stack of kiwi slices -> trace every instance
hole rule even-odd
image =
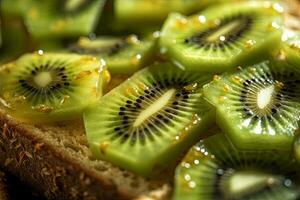
[[[1,5],[1,20],[2,45],[0,49],[0,107],[16,119],[28,123],[50,123],[78,119],[83,121],[91,152],[94,158],[107,161],[121,168],[150,179],[159,179],[162,175],[170,177],[174,186],[172,199],[203,200],[217,199],[222,200],[296,200],[300,198],[300,30],[286,26],[290,15],[287,1],[223,0],[173,0],[167,3],[163,0],[39,0],[2,0]],[[293,20],[300,20],[294,15]]]

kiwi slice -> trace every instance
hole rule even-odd
[[[227,134],[234,144],[240,149],[291,150],[295,132],[299,127],[298,122],[300,118],[300,69],[285,62],[278,63],[266,61],[243,69],[235,73],[230,73],[219,76],[215,76],[213,81],[204,87],[204,95],[212,104],[216,106],[217,114],[217,122],[225,134]]]
[[[152,61],[154,56],[155,40],[139,40],[136,35],[130,35],[127,37],[101,37],[94,39],[90,39],[86,37],[82,37],[75,45],[71,46],[71,51],[76,53],[92,55],[105,60],[107,66],[109,71],[113,74],[121,74],[125,75],[127,74],[131,74]]]
[[[225,200],[281,200],[294,200],[299,199],[300,195],[299,184],[294,170],[284,170],[276,167],[273,162],[263,160],[244,162],[244,154],[228,151],[220,141],[224,139],[222,134],[213,136],[213,142],[218,142],[214,145],[207,148],[205,141],[212,138],[208,138],[191,149],[182,162],[176,170],[174,195],[173,200],[179,200],[183,199],[188,200],[208,200],[212,199]],[[217,156],[210,152],[213,148],[215,152],[219,150],[223,152],[229,153],[225,159]],[[231,158],[230,154],[236,155]],[[279,155],[274,154],[277,159]]]
[[[30,40],[28,36],[25,31],[25,27],[23,25],[20,20],[10,19],[5,19],[0,22],[2,22],[1,27],[2,44],[0,47],[0,64],[3,63],[13,60],[24,53],[29,50],[31,50],[31,45]]]
[[[118,166],[146,177],[154,177],[166,169],[170,169],[172,165],[178,160],[183,153],[187,150],[199,139],[204,135],[207,130],[214,122],[215,113],[211,106],[202,99],[201,89],[203,84],[208,81],[208,77],[202,77],[197,74],[184,71],[171,64],[163,63],[148,67],[138,72],[129,79],[102,97],[97,103],[86,110],[84,114],[84,119],[87,136],[92,153],[96,158],[106,160]]]
[[[2,27],[1,21],[1,17],[0,20],[0,49],[2,45],[2,30],[1,25]]]
[[[189,1],[175,0],[170,1],[162,0],[115,0],[114,4],[114,8],[115,18],[116,23],[122,24],[125,26],[140,25],[144,24],[151,25],[160,25],[168,15],[170,12],[175,11],[182,13],[187,14],[200,10],[212,2],[211,0],[187,0]]]
[[[288,35],[282,39],[284,39],[284,43],[283,41],[281,50],[277,56],[277,57],[280,61],[281,59],[285,60],[290,63],[296,67],[300,65],[300,33],[296,32],[292,32],[290,31]]]
[[[89,56],[83,56],[72,54],[47,54],[41,51],[31,54],[26,54],[14,62],[3,65],[0,72],[0,99],[1,105],[7,112],[21,120],[37,122],[51,122],[71,119],[74,118],[80,118],[84,108],[91,103],[96,101],[102,95],[102,86],[105,84],[107,71],[100,64],[96,58]]]
[[[170,14],[163,26],[160,41],[161,53],[165,54],[176,64],[188,70],[192,70],[202,72],[222,72],[236,67],[242,64],[248,63],[252,64],[259,60],[269,56],[270,49],[276,48],[280,45],[281,37],[282,16],[278,8],[279,4],[274,4],[270,2],[260,1],[249,1],[245,2],[240,2],[211,7],[196,15],[186,17],[176,13]]]
[[[270,167],[270,165],[277,169],[287,171],[285,172],[292,171],[296,170],[295,160],[291,150],[281,151],[275,150],[277,149],[271,150],[250,149],[244,150],[238,149],[232,142],[227,135],[221,132],[221,130],[214,130],[215,134],[211,136],[207,139],[201,141],[209,151],[212,154],[216,157],[222,162],[231,165],[242,165],[247,166],[254,165],[258,165],[262,167]]]
[[[300,131],[298,129],[298,133],[296,138],[295,136],[294,149],[294,153],[296,160],[298,163],[299,165],[300,163],[300,133],[299,135]]]
[[[31,5],[32,2],[34,2],[34,0],[1,0],[0,3],[0,8],[2,15],[9,16],[9,17],[16,16],[20,17],[23,16],[24,12],[25,14],[28,8],[29,9]]]
[[[97,23],[98,17],[100,16],[105,0],[53,0],[49,1],[45,0],[41,0],[39,1],[34,1],[30,9],[26,12],[25,21],[29,31],[34,38],[52,38],[73,37],[87,35],[93,31]]]

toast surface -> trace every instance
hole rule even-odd
[[[170,193],[170,186],[166,179],[158,180],[148,180],[144,179],[124,170],[118,168],[106,162],[92,159],[87,143],[82,121],[81,120],[64,123],[60,123],[49,125],[33,125],[26,123],[17,121],[0,110],[0,127],[2,127],[0,133],[0,165],[36,190],[40,194],[49,199],[91,199],[106,200],[131,199],[146,200],[150,199],[161,200],[167,200]]]
[[[0,200],[8,200],[8,196],[6,184],[6,178],[4,173],[0,171]]]

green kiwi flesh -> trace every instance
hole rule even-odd
[[[206,99],[216,107],[217,118],[217,122],[224,133],[227,134],[234,144],[240,149],[244,149],[285,150],[291,150],[294,136],[296,131],[299,127],[298,122],[300,118],[300,78],[300,70],[295,67],[284,62],[279,63],[266,61],[255,65],[247,67],[235,73],[228,73],[221,76],[215,76],[213,81],[204,87],[204,95]]]
[[[187,69],[202,72],[223,72],[235,68],[240,65],[248,63],[252,64],[259,60],[269,56],[269,50],[277,48],[280,44],[281,36],[282,17],[278,10],[274,9],[273,3],[269,2],[248,1],[246,2],[240,2],[211,7],[196,15],[186,17],[177,13],[170,14],[163,26],[160,41],[160,51],[168,56],[171,61],[180,66]]]
[[[2,44],[0,48],[0,64],[8,62],[13,60],[24,53],[29,50],[31,50],[31,45],[26,42],[30,41],[30,39],[29,39],[22,24],[20,20],[10,19],[8,19],[0,18],[4,20],[2,20],[1,28]]]
[[[214,123],[215,112],[210,105],[202,99],[201,89],[204,83],[208,81],[208,77],[199,77],[197,74],[184,71],[169,63],[162,63],[145,68],[135,74],[126,81],[105,95],[95,104],[90,106],[84,113],[84,122],[88,140],[92,153],[96,158],[108,161],[120,167],[146,177],[154,177],[166,169],[170,169],[189,148],[205,134],[204,132]]]
[[[119,75],[121,74],[125,75],[131,74],[144,66],[153,60],[154,54],[155,40],[139,40],[136,35],[130,35],[127,37],[104,37],[104,36],[94,39],[90,39],[86,37],[80,38],[78,42],[70,48],[71,52],[75,52],[75,53],[92,55],[104,60],[110,73]]]
[[[298,164],[299,167],[300,163],[300,134],[299,136],[300,131],[298,129],[298,132],[295,138],[294,145],[294,150],[293,148],[294,156]]]
[[[114,4],[114,10],[115,14],[116,22],[121,24],[130,25],[134,24],[135,26],[138,24],[156,25],[160,25],[168,15],[170,12],[174,12],[176,11],[181,13],[188,14],[200,10],[206,6],[212,1],[208,0],[188,0],[190,1],[174,0],[170,1],[160,0],[152,1],[154,0],[116,0]]]
[[[0,20],[0,49],[2,45],[2,27],[1,29],[2,26],[1,21],[1,17]]]
[[[102,94],[102,87],[107,80],[107,70],[101,66],[96,58],[89,56],[83,56],[72,54],[47,54],[41,51],[31,54],[26,54],[14,62],[3,65],[0,72],[0,96],[1,106],[10,114],[23,121],[44,122],[50,122],[66,120],[82,117],[83,109],[91,103],[95,102]]]
[[[53,0],[51,1],[35,1],[30,8],[26,13],[25,18],[25,22],[31,35],[35,38],[42,39],[54,38],[73,37],[82,36],[87,35],[93,31],[97,23],[98,18],[100,14],[105,1],[103,0]]]
[[[242,152],[236,152],[226,148],[223,144],[224,134],[217,134],[200,142],[191,149],[176,170],[175,181],[175,186],[173,200],[213,200],[215,199],[222,200],[294,200],[299,199],[300,195],[299,188],[299,184],[296,177],[296,172],[277,168],[271,160],[269,153],[265,155],[266,160],[261,157],[255,160],[244,160],[244,158],[249,159],[249,157]],[[211,148],[216,152],[221,151],[216,155],[210,152]],[[206,144],[207,139],[210,144],[209,148]],[[279,158],[279,155],[275,154],[272,157]],[[224,152],[227,156],[224,158],[222,154]]]
[[[11,17],[16,16],[20,17],[21,16],[29,9],[31,4],[34,0],[1,0],[0,4],[0,8],[2,15],[8,16]]]
[[[300,33],[292,32],[290,32],[290,35],[286,37],[283,43],[282,42],[282,46],[281,50],[277,56],[277,57],[279,60],[281,59],[285,60],[290,63],[294,65],[295,67],[299,67],[300,69]]]

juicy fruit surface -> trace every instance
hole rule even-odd
[[[88,38],[81,38],[78,43],[71,47],[71,51],[81,54],[86,54],[96,56],[96,57],[105,61],[109,71],[113,74],[119,74],[117,75],[126,74],[131,74],[144,66],[149,63],[153,59],[154,55],[154,41],[148,40],[139,40],[136,35],[131,35],[127,37],[103,37],[92,40]]]
[[[299,198],[299,187],[294,174],[290,174],[285,171],[279,170],[274,167],[272,162],[263,162],[262,166],[260,162],[246,162],[236,159],[244,155],[238,153],[236,158],[229,158],[220,160],[220,157],[211,154],[210,150],[201,142],[194,147],[193,147],[183,160],[181,164],[177,167],[175,178],[175,190],[173,199],[176,200],[184,199],[189,200],[205,200],[216,199],[221,200],[230,199],[234,200],[239,199],[251,200],[256,199],[266,200],[267,199],[282,199],[295,200]],[[222,147],[216,145],[212,148],[217,148],[222,150]]]
[[[200,77],[194,74],[183,71],[170,64],[159,64],[147,68],[139,72],[116,88],[101,98],[99,102],[88,109],[84,114],[84,118],[87,135],[90,146],[95,157],[102,159],[107,160],[121,167],[146,176],[150,175],[163,170],[180,157],[194,142],[198,140],[206,129],[210,127],[213,121],[214,112],[211,108],[202,98],[201,87],[209,79],[206,77]]]
[[[194,0],[185,1],[177,0],[173,1],[157,0],[159,1],[145,0],[142,1],[138,0],[116,0],[115,5],[115,11],[117,20],[126,23],[139,22],[143,23],[147,22],[149,23],[158,24],[164,20],[171,11],[176,11],[181,12],[186,14],[191,13],[194,11],[197,11],[206,6],[211,2],[208,0],[200,0],[202,1]],[[155,15],[153,15],[153,11],[156,11]]]
[[[25,16],[25,21],[30,33],[36,38],[49,38],[74,37],[79,36],[86,35],[92,32],[97,22],[97,18],[100,14],[104,1],[102,0],[70,0],[62,1],[58,0],[44,1],[34,1]]]
[[[274,9],[271,3],[267,6],[262,2],[240,2],[242,3],[220,5],[206,10],[194,16],[186,17],[176,13],[170,15],[163,26],[160,42],[161,47],[161,52],[166,54],[171,58],[173,62],[178,64],[189,70],[201,72],[221,72],[232,69],[242,64],[255,62],[257,58],[262,59],[267,56],[266,54],[270,48],[275,48],[280,44],[282,17],[278,11]]]
[[[278,54],[279,59],[281,58],[287,60],[287,62],[288,62],[299,68],[300,58],[300,33],[291,32],[289,36],[287,36],[286,40],[283,42],[281,50]]]
[[[104,70],[95,57],[83,56],[71,54],[44,54],[40,53],[28,54],[23,56],[16,61],[5,65],[1,69],[0,75],[1,83],[0,91],[1,101],[1,106],[5,108],[9,113],[22,119],[28,121],[56,121],[79,117],[85,107],[91,103],[96,101],[102,94],[102,84],[105,84]]]
[[[299,115],[300,111],[300,87],[299,83],[300,71],[287,64],[284,66],[277,66],[273,63],[264,62],[241,70],[240,72],[225,75],[218,77],[217,75],[212,82],[204,88],[204,95],[210,102],[216,106],[217,112],[217,122],[225,133],[231,138],[233,143],[240,148],[247,149],[290,149],[294,136],[295,132],[298,128]]]
[[[48,126],[55,129],[67,120],[83,117],[87,136],[93,158],[107,161],[120,168],[140,175],[155,182],[173,187],[174,169],[188,150],[201,139],[200,143],[193,148],[176,170],[174,200],[211,200],[292,200],[300,199],[299,175],[300,151],[299,123],[300,119],[300,22],[297,11],[296,0],[256,0],[61,0],[0,0],[0,38],[0,107],[14,119],[31,124],[53,123]],[[153,198],[166,200],[154,191]],[[140,184],[135,193],[140,193],[140,188],[150,188]],[[123,194],[124,188],[122,183],[120,188],[114,188]],[[17,59],[24,52],[34,52]],[[119,177],[111,177],[109,181],[118,181]],[[135,181],[127,186],[135,187]],[[293,13],[289,11],[292,6]]]

